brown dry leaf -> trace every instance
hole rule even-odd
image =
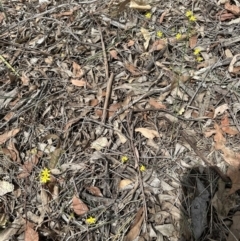
[[[82,202],[79,198],[74,195],[72,201],[72,207],[74,211],[77,215],[82,215],[88,212],[89,210],[86,204]]]
[[[133,64],[129,63],[125,63],[124,65],[127,70],[134,76],[138,76],[142,74],[141,73]]]
[[[119,184],[119,190],[124,190],[127,186],[131,187],[128,185],[133,184],[133,181],[129,179],[124,179],[120,181]]]
[[[8,112],[3,118],[4,120],[8,122],[15,114],[14,112]]]
[[[197,44],[197,35],[194,35],[190,37],[189,40],[189,45],[192,50]]]
[[[218,124],[215,123],[214,125],[215,131],[214,142],[215,140],[215,148],[216,150],[220,150],[224,147],[225,147],[226,140],[222,134],[221,128],[220,128]]]
[[[10,152],[11,152],[12,156],[11,155],[12,160],[17,162],[20,163],[21,161],[18,150],[17,150],[13,141],[10,141],[7,147]]]
[[[79,65],[75,62],[73,62],[73,75],[74,77],[78,77],[82,76],[83,72],[83,71],[80,65]]]
[[[2,23],[5,18],[5,16],[4,12],[0,12],[0,25]]]
[[[231,124],[229,124],[229,120],[227,115],[224,115],[224,116],[221,121],[221,129],[226,133],[231,135],[235,135],[239,133],[239,132],[236,128],[228,126]]]
[[[111,104],[108,111],[108,117],[112,117],[115,113],[115,112],[121,108],[122,106],[122,104],[120,103],[113,103],[115,104]]]
[[[97,106],[99,102],[98,99],[91,99],[89,103],[90,106],[92,107],[96,107]]]
[[[144,209],[143,207],[139,209],[136,215],[134,222],[130,228],[130,230],[126,236],[124,240],[125,241],[133,241],[139,234],[141,230],[141,226],[144,218]]]
[[[239,16],[240,14],[240,8],[238,6],[234,5],[232,5],[228,2],[224,4],[226,5],[224,6],[226,10],[227,10],[235,15]]]
[[[143,136],[149,139],[154,139],[156,137],[160,137],[159,133],[156,131],[151,129],[145,128],[136,128],[135,130],[136,132],[140,132]]]
[[[236,205],[235,198],[233,198],[229,197],[229,190],[231,189],[228,189],[224,186],[226,186],[225,182],[222,181],[222,179],[219,179],[218,182],[218,189],[211,201],[212,206],[213,205],[217,212],[217,214],[221,219],[226,218],[231,208]]]
[[[31,227],[33,225],[29,225],[29,222],[27,222],[25,232],[25,236],[24,241],[37,241],[39,240],[39,236],[37,232]]]
[[[157,101],[153,98],[150,98],[149,100],[149,104],[157,109],[166,109],[166,106],[163,104]]]
[[[219,115],[223,114],[227,109],[229,109],[228,105],[227,104],[223,104],[223,105],[217,107],[214,112],[214,117],[212,118],[215,118]]]
[[[232,220],[233,222],[231,227],[230,230],[227,240],[228,241],[233,241],[240,240],[240,225],[239,227],[240,219],[240,211],[238,211],[233,215]]]
[[[71,79],[71,83],[76,86],[81,87],[88,85],[87,84],[85,80]]]
[[[159,23],[162,23],[164,19],[164,18],[169,12],[169,10],[165,10],[161,15],[159,21]]]
[[[239,169],[232,166],[229,166],[228,170],[227,171],[227,176],[231,179],[232,183],[232,186],[228,194],[230,195],[234,193],[236,193],[234,192],[240,189],[240,173]]]
[[[4,144],[7,140],[15,136],[20,130],[19,128],[15,129],[14,129],[5,133],[1,135],[0,136],[0,145]]]
[[[110,50],[109,52],[112,58],[115,59],[119,59],[118,55],[117,57],[118,52],[115,50]]]
[[[134,45],[135,43],[135,41],[133,40],[129,40],[127,44],[128,47],[130,47]]]
[[[39,157],[37,153],[36,155],[32,155],[27,161],[25,161],[22,167],[23,170],[20,173],[17,177],[20,178],[24,178],[28,177],[33,169],[37,164],[39,160]]]
[[[163,49],[167,46],[167,40],[165,39],[158,39],[160,40],[156,40],[153,44],[150,50],[149,51],[150,53],[154,51],[159,51]]]
[[[225,161],[229,164],[237,169],[240,167],[240,153],[237,153],[228,148],[224,146],[220,149],[222,150],[224,154],[223,156]]]
[[[94,186],[89,186],[91,187],[86,187],[86,188],[92,195],[100,197],[103,197],[103,195],[98,187]]]
[[[24,73],[23,73],[21,78],[23,86],[28,86],[30,81],[29,77]]]

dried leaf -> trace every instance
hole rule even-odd
[[[129,40],[127,44],[128,47],[130,47],[134,45],[135,43],[135,41],[133,40]]]
[[[214,117],[212,118],[215,118],[219,115],[223,114],[227,109],[229,109],[228,105],[227,104],[223,104],[223,105],[217,107],[214,112]]]
[[[194,35],[190,37],[189,40],[189,45],[192,50],[197,44],[197,35]]]
[[[37,164],[39,160],[37,153],[36,155],[32,155],[29,159],[30,160],[25,161],[22,167],[23,170],[20,173],[17,177],[20,178],[25,178],[29,176],[32,170]]]
[[[115,59],[119,59],[118,55],[117,57],[118,52],[115,50],[110,50],[109,52],[112,58]]]
[[[63,152],[62,148],[58,148],[56,149],[52,152],[50,153],[50,157],[49,166],[48,164],[49,169],[51,169],[55,168],[61,155]]]
[[[153,98],[150,98],[149,100],[149,104],[157,109],[166,109],[166,106],[163,104],[157,101]]]
[[[235,63],[239,61],[240,57],[240,54],[238,54],[234,56],[231,61],[229,67],[228,71],[231,73],[235,73],[236,70],[234,69],[235,67],[234,68]]]
[[[71,79],[71,83],[76,86],[81,87],[88,85],[87,84],[85,80]]]
[[[169,10],[165,10],[161,15],[159,21],[159,23],[162,23],[164,19],[164,18],[169,12]]]
[[[130,230],[126,236],[124,240],[125,241],[133,241],[139,234],[141,230],[141,226],[144,219],[144,208],[140,208],[137,213],[134,221],[132,227],[131,225]]]
[[[234,15],[238,15],[239,17],[240,13],[240,8],[238,6],[234,5],[232,5],[228,2],[226,3],[225,4],[225,9],[234,14]]]
[[[27,222],[25,233],[25,236],[24,240],[27,241],[37,241],[39,240],[39,236],[37,232],[29,225],[29,222]]]
[[[224,154],[223,156],[225,161],[229,164],[237,169],[240,167],[240,153],[237,153],[228,148],[224,146],[220,149],[222,150]]]
[[[151,52],[155,51],[159,51],[163,49],[167,46],[167,40],[165,39],[158,39],[160,40],[156,40],[153,44],[149,52],[151,53]]]
[[[214,142],[215,140],[215,149],[217,150],[221,150],[224,146],[226,142],[226,140],[222,134],[222,132],[219,126],[215,123],[214,125],[215,131]]]
[[[149,139],[154,139],[156,137],[160,137],[159,133],[157,131],[146,128],[136,128],[135,130],[136,132],[140,132],[143,136]]]
[[[72,207],[74,211],[77,215],[82,215],[88,212],[89,210],[86,204],[83,203],[79,198],[74,195],[72,201]]]
[[[229,178],[230,178],[232,182],[232,186],[228,194],[230,195],[234,193],[236,191],[240,189],[240,173],[239,169],[232,166],[229,166],[228,171],[227,169],[227,174]]]
[[[124,65],[127,70],[134,76],[138,76],[142,74],[141,73],[133,64],[129,63],[125,63]]]
[[[221,123],[221,129],[226,133],[231,135],[235,135],[239,133],[239,131],[235,128],[229,126],[230,124],[229,125],[229,120],[227,115],[226,115],[222,118]]]
[[[30,81],[30,79],[28,77],[25,73],[23,73],[21,78],[23,86],[28,86]]]
[[[86,188],[92,195],[100,197],[103,197],[103,195],[98,187],[94,186],[89,186],[91,187],[86,187]]]
[[[121,191],[125,189],[128,185],[132,184],[133,184],[133,181],[129,179],[124,179],[120,181],[119,184],[119,190],[121,190]],[[132,189],[132,186],[132,185],[128,187],[131,187]]]
[[[0,196],[6,195],[5,194],[13,191],[14,189],[14,185],[6,181],[0,181]]]
[[[135,1],[131,0],[129,7],[133,9],[145,11],[146,10],[150,10],[151,8],[151,6],[146,4],[147,5],[138,4],[137,1]]]
[[[145,50],[147,50],[148,46],[149,46],[149,42],[151,38],[150,34],[148,30],[144,28],[141,28],[141,32],[145,40],[144,45]]]
[[[108,146],[108,141],[106,137],[101,137],[99,138],[93,142],[92,141],[91,148],[93,148],[98,151],[99,151],[104,148]]]
[[[5,133],[1,135],[0,136],[0,145],[3,144],[9,139],[15,136],[20,130],[19,128],[15,129],[14,129]]]

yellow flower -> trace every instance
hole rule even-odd
[[[188,9],[185,15],[187,17],[189,17],[193,16],[193,12],[189,10]]]
[[[43,183],[47,183],[50,179],[50,170],[47,168],[45,168],[41,171],[40,176],[40,182]]]
[[[152,15],[151,12],[147,12],[145,15],[146,18],[149,19],[150,19]]]
[[[126,156],[122,156],[121,159],[122,163],[125,163],[130,159]]]
[[[160,31],[157,31],[157,37],[161,38],[163,35],[164,34]]]
[[[189,17],[189,21],[194,22],[197,20],[195,16],[193,15]]]
[[[180,34],[179,32],[176,36],[176,39],[179,40],[182,38],[181,32]]]
[[[202,49],[197,48],[195,49],[193,54],[196,56],[200,54],[201,50]]]
[[[146,171],[146,167],[143,165],[140,166],[140,171],[142,172]]]
[[[86,223],[89,225],[97,223],[96,222],[96,218],[95,218],[91,216],[90,217],[86,219]]]
[[[197,62],[199,62],[203,61],[203,58],[199,56],[196,58]]]

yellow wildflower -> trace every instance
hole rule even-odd
[[[50,179],[50,170],[47,168],[45,168],[41,171],[40,176],[40,182],[43,183],[47,183]]]
[[[161,31],[157,31],[157,37],[161,38],[162,36],[163,38],[163,33]]]
[[[196,56],[200,54],[201,50],[202,49],[197,48],[195,49],[193,54]]]
[[[179,32],[176,36],[176,39],[179,40],[182,38],[181,32],[180,34]]]
[[[126,156],[122,156],[121,159],[122,163],[125,163],[130,159]]]
[[[195,16],[193,15],[189,17],[189,21],[194,22],[197,20]]]
[[[89,225],[97,223],[96,222],[96,218],[95,218],[91,216],[90,217],[86,219],[86,223]]]
[[[151,12],[147,12],[145,15],[146,18],[149,19],[150,19],[152,15]]]
[[[199,56],[196,58],[197,62],[199,62],[203,61],[203,58]]]
[[[146,171],[146,167],[143,165],[140,166],[140,171],[142,172]]]
[[[193,12],[189,10],[188,9],[185,15],[186,17],[191,18],[189,17],[193,16]]]

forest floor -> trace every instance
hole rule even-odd
[[[111,0],[60,1],[48,0],[0,0],[0,199],[0,240],[55,241],[87,240],[92,241],[158,241],[211,240],[232,241],[240,239],[240,194],[240,145],[239,141],[240,123],[240,61],[240,7],[238,1],[172,1],[126,0],[122,2]]]

